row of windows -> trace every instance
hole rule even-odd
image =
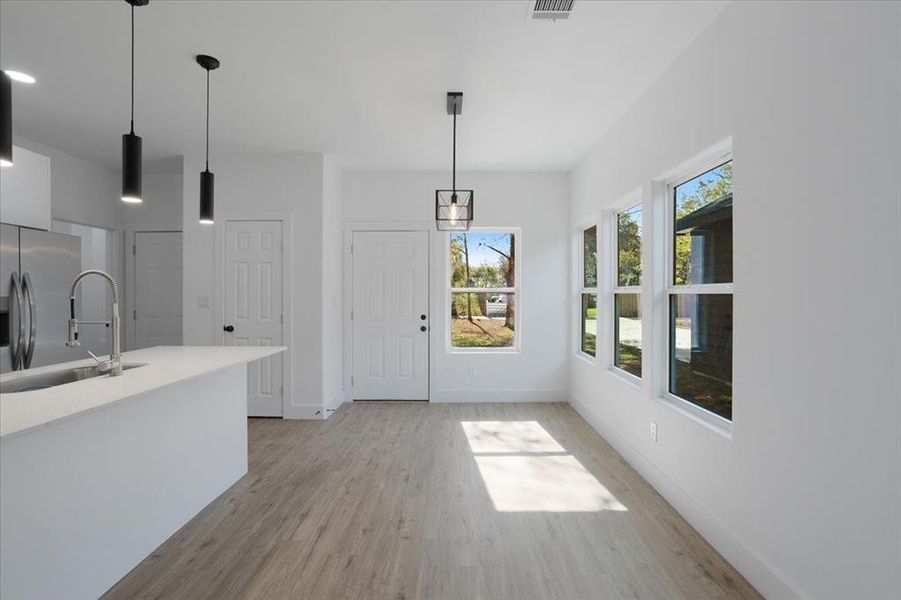
[[[668,394],[729,421],[732,417],[732,249],[732,164],[730,160],[669,187],[667,206],[667,256],[665,273],[668,327],[666,377]],[[613,368],[640,379],[647,364],[642,359],[642,235],[644,224],[641,204],[617,212],[612,220],[609,260],[598,261],[599,242],[606,243],[596,224],[582,229],[579,247],[581,256],[580,327],[579,352],[594,357],[598,354],[598,340],[610,340]],[[599,297],[610,302],[611,323],[598,318]],[[598,282],[611,282],[599,296]]]

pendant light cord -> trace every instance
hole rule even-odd
[[[209,90],[210,72],[207,68],[206,89],[206,170],[209,171],[209,113],[210,115],[209,106]]]
[[[456,117],[457,115],[456,110],[456,106],[454,106],[453,121],[453,155],[452,178],[452,190],[454,194],[456,191],[455,177],[456,161]]]
[[[134,31],[134,6],[132,3],[131,8],[131,108],[130,123],[131,133],[134,134],[134,52],[135,44],[134,40],[135,36]]]

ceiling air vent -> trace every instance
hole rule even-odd
[[[568,19],[572,13],[574,0],[534,0],[530,13],[533,19],[549,20]]]

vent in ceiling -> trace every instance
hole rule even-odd
[[[572,13],[574,0],[534,0],[530,12],[531,18],[536,19],[547,20],[568,19]]]

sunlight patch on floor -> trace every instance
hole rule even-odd
[[[577,512],[625,511],[629,510],[573,456],[568,453],[537,421],[462,421],[462,426],[474,455],[476,464],[495,509],[500,512]]]
[[[606,510],[621,511],[628,510],[570,454],[549,456],[477,456],[475,460],[496,510],[502,512],[544,511],[549,512],[594,512]]]
[[[504,453],[565,452],[564,448],[558,444],[550,434],[536,421],[471,421],[461,423],[473,453]]]

